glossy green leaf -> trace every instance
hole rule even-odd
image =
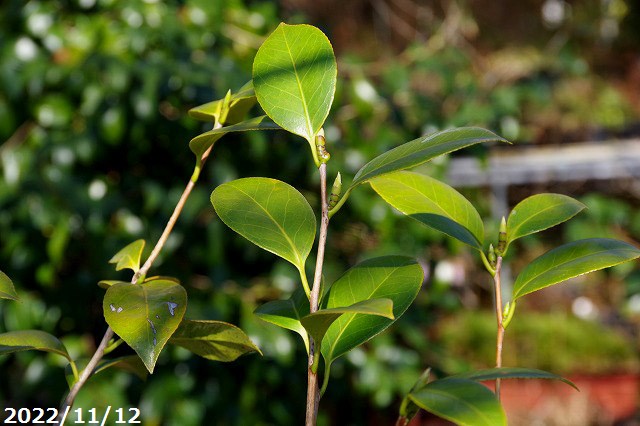
[[[322,309],[301,319],[301,323],[314,340],[316,345],[320,345],[328,329],[338,318],[344,314],[363,314],[383,317],[394,320],[393,309],[393,300],[385,298],[372,299],[365,300],[346,307],[342,307]]]
[[[451,187],[435,179],[418,173],[406,171],[400,171],[383,175],[370,180],[371,186],[385,201],[398,210],[416,220],[463,242],[481,251],[484,237],[484,227],[479,214],[469,201]]]
[[[410,394],[410,398],[421,408],[443,418],[463,426],[492,426],[507,425],[506,415],[500,403],[493,392],[483,385],[471,380],[456,378],[446,378],[429,383],[421,389]]]
[[[0,355],[30,350],[36,350],[54,353],[61,355],[71,361],[72,360],[65,347],[59,339],[52,335],[46,332],[38,330],[19,330],[0,334]]]
[[[640,257],[640,249],[621,241],[610,239],[587,239],[569,243],[549,251],[536,259],[524,268],[515,281],[513,287],[513,301],[527,294],[564,281],[577,276],[616,265]]]
[[[256,99],[252,81],[249,81],[236,92],[225,98],[203,104],[189,110],[188,114],[192,117],[199,120],[213,122],[221,122],[221,119],[224,119],[224,124],[234,124],[238,123],[255,103]],[[227,117],[224,117],[220,114],[224,114],[223,107],[226,100],[228,103]]]
[[[215,361],[230,362],[245,354],[255,352],[262,354],[259,349],[240,328],[226,322],[209,320],[184,320],[170,339],[170,343],[183,347],[196,354],[207,359]]]
[[[416,381],[409,392],[403,398],[399,411],[399,420],[396,424],[408,425],[411,420],[418,413],[420,409],[410,397],[411,393],[421,390],[429,383],[431,372],[431,367],[425,369],[421,375]]]
[[[576,389],[578,389],[574,383],[558,375],[541,370],[525,368],[513,368],[503,367],[501,368],[483,369],[455,375],[449,377],[454,378],[460,378],[478,381],[486,381],[500,379],[538,379],[557,380],[563,382]]]
[[[378,316],[359,314],[343,314],[330,326],[325,335],[321,347],[321,351],[328,369],[333,360],[370,339],[388,327],[403,314],[416,297],[424,279],[424,273],[422,267],[413,259],[402,256],[389,256],[366,260],[350,269],[332,285],[327,296],[327,309],[349,306],[367,300],[377,298],[387,298],[392,300],[394,320]]]
[[[115,284],[108,288],[103,299],[103,310],[106,321],[118,336],[122,338],[141,358],[148,370],[152,373],[157,359],[168,340],[178,327],[185,313],[187,301],[186,292],[182,286],[173,281],[159,279],[141,284]]]
[[[253,65],[253,79],[256,96],[263,110],[281,127],[314,143],[316,135],[323,125],[332,104],[337,80],[337,65],[331,44],[321,30],[309,25],[289,25],[281,23],[276,29],[264,42],[256,54]]]
[[[130,282],[118,280],[102,280],[97,283],[100,288],[106,289],[113,285],[118,284],[130,284]],[[148,283],[156,280],[160,280],[171,281],[177,284],[180,284],[179,280],[173,277],[165,276],[154,276],[146,278],[143,282]]]
[[[140,263],[141,257],[145,244],[144,240],[141,239],[129,244],[118,252],[109,261],[109,263],[116,263],[116,271],[124,269],[131,269],[135,274],[140,268]]]
[[[18,300],[18,296],[13,284],[12,280],[5,274],[0,270],[0,299]]]
[[[211,201],[218,215],[227,226],[260,247],[287,260],[296,266],[301,273],[304,271],[304,265],[314,243],[316,228],[316,220],[311,207],[302,194],[290,185],[277,180],[265,178],[244,178],[220,185],[212,192]]]
[[[102,280],[98,282],[98,286],[103,289],[107,289],[112,286],[116,284],[130,284],[130,282],[123,281],[119,280]]]
[[[309,350],[309,342],[307,333],[300,320],[310,312],[309,301],[301,287],[298,287],[289,299],[268,302],[258,307],[254,313],[263,320],[283,328],[291,330],[299,334],[303,340],[307,353]]]
[[[407,169],[420,165],[438,156],[480,143],[493,142],[508,142],[507,140],[485,129],[472,127],[465,127],[446,130],[427,135],[403,144],[378,156],[363,166],[356,174],[353,181],[344,194],[335,208],[330,211],[330,216],[334,214],[346,200],[350,193],[356,186],[376,177],[384,174]]]
[[[191,151],[195,154],[198,161],[206,151],[217,142],[220,138],[229,133],[236,132],[241,132],[259,130],[273,130],[281,128],[266,116],[259,116],[231,125],[208,131],[197,136],[192,139],[189,144]]]
[[[516,205],[509,215],[507,222],[507,245],[516,239],[550,228],[570,219],[586,207],[585,205],[574,199],[565,195],[548,193],[550,194],[538,194],[527,198]]]

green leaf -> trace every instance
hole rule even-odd
[[[503,367],[501,368],[496,368],[479,370],[450,376],[452,378],[460,378],[478,381],[486,381],[500,379],[544,379],[557,380],[565,383],[578,390],[577,386],[572,382],[558,375],[541,370],[525,368],[511,368]]]
[[[185,313],[187,301],[186,292],[182,286],[173,281],[159,279],[141,284],[115,284],[108,288],[103,299],[103,310],[106,321],[116,334],[122,338],[141,358],[148,370],[152,374],[157,359],[168,340],[178,327]]]
[[[433,178],[413,172],[401,171],[376,177],[370,181],[371,186],[385,201],[398,210],[416,220],[461,241],[481,251],[484,237],[484,227],[479,214],[470,202],[453,188]]]
[[[260,247],[287,260],[297,267],[301,275],[304,275],[304,265],[315,239],[316,220],[311,207],[302,194],[290,185],[277,180],[265,178],[244,178],[220,185],[212,192],[211,201],[218,215],[227,226]]]
[[[109,261],[109,263],[116,263],[116,271],[124,269],[131,269],[136,274],[140,268],[140,262],[143,249],[145,245],[145,241],[141,239],[126,246],[113,256]]]
[[[342,315],[346,313],[353,314],[362,314],[379,316],[394,320],[393,309],[393,301],[386,298],[373,299],[365,300],[346,307],[322,309],[301,319],[301,323],[314,340],[316,345],[321,345],[323,339],[329,327]]]
[[[59,339],[52,335],[46,332],[38,330],[19,330],[0,334],[0,355],[30,350],[36,350],[49,352],[58,354],[63,356],[71,362],[72,360],[65,347]]]
[[[609,239],[587,239],[566,244],[549,251],[536,259],[526,266],[514,282],[513,291],[513,301],[527,294],[564,281],[577,276],[616,265],[640,257],[640,249],[621,241]]]
[[[456,378],[446,378],[429,383],[421,389],[410,394],[410,398],[420,407],[438,416],[463,426],[492,426],[507,425],[506,416],[502,407],[493,392],[483,385],[471,380]]]
[[[231,324],[220,321],[204,320],[184,320],[170,339],[170,343],[183,347],[196,354],[207,359],[215,361],[229,362],[233,361],[242,355],[253,352],[262,353],[259,349],[241,329]]]
[[[330,326],[325,335],[321,347],[321,351],[328,369],[334,360],[345,353],[370,339],[388,327],[403,314],[416,297],[424,279],[424,273],[421,266],[413,259],[402,256],[389,256],[366,260],[350,269],[332,285],[327,296],[327,309],[349,306],[367,300],[375,298],[387,298],[392,300],[394,320],[378,316],[361,314],[343,314]]]
[[[195,137],[190,141],[189,146],[191,150],[196,156],[198,161],[208,149],[215,144],[215,142],[228,133],[261,130],[273,130],[281,128],[266,116],[259,116],[241,122],[236,124],[215,129],[201,134]]]
[[[98,282],[98,286],[103,289],[107,289],[112,286],[116,284],[130,284],[130,282],[123,281],[119,280],[102,280]]]
[[[130,282],[118,280],[102,280],[97,283],[100,288],[106,289],[113,285],[118,284],[131,284]],[[173,277],[165,276],[155,276],[144,279],[143,283],[148,283],[156,280],[160,280],[171,281],[177,284],[180,284],[179,280]]]
[[[283,128],[306,139],[315,145],[315,136],[323,125],[332,104],[337,80],[337,65],[331,44],[321,30],[309,25],[289,25],[281,23],[276,29],[264,42],[256,54],[253,65],[253,80],[255,92],[259,103],[269,117]]]
[[[146,380],[149,373],[141,359],[136,354],[112,359],[102,359],[93,371],[92,375],[100,373],[112,367],[129,372],[134,374],[142,380]],[[74,370],[69,363],[65,368],[65,377],[70,390],[76,382],[76,377],[74,374]],[[78,371],[82,371],[87,365],[90,359],[84,358],[75,361]]]
[[[228,124],[233,124],[238,123],[255,103],[256,99],[252,81],[250,81],[240,88],[238,92],[229,96],[228,101],[228,107],[227,116],[223,123]],[[193,108],[188,111],[189,116],[199,120],[211,122],[220,122],[225,118],[221,116],[226,98],[216,100]]]
[[[108,360],[104,360],[99,363],[94,371],[95,375],[109,368],[114,367],[134,374],[142,380],[146,379],[148,375],[148,372],[145,365],[138,355],[130,355],[128,356],[120,357]]]
[[[302,318],[310,313],[309,301],[302,288],[298,287],[289,299],[285,300],[278,300],[265,303],[256,309],[254,313],[263,320],[283,328],[291,330],[299,334],[304,342],[308,354],[309,350],[309,342],[307,333],[301,322]]]
[[[344,204],[350,193],[356,186],[376,177],[384,174],[407,169],[420,165],[436,157],[453,151],[480,143],[491,142],[508,142],[507,140],[487,130],[473,127],[465,127],[446,130],[427,135],[403,144],[378,156],[362,167],[356,174],[353,181],[346,191],[334,209],[330,210],[330,217]]]
[[[14,300],[18,300],[18,296],[13,284],[12,280],[5,274],[0,270],[0,298]]]
[[[420,409],[410,397],[411,393],[415,392],[424,388],[429,382],[430,378],[431,368],[429,367],[424,370],[420,377],[416,381],[409,392],[403,398],[399,411],[399,416],[402,421],[396,422],[399,424],[407,425],[414,416],[418,413]]]
[[[550,228],[570,219],[586,207],[585,205],[570,197],[559,194],[538,194],[527,198],[516,205],[511,212],[508,218],[507,225],[507,247],[513,241],[524,236],[529,235]]]

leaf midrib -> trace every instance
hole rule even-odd
[[[247,197],[264,212],[267,217],[269,218],[282,234],[292,250],[295,258],[296,262],[295,266],[299,269],[304,268],[304,263],[299,254],[297,248],[284,229],[266,209],[251,195],[245,191],[241,188],[234,186],[236,189]]]
[[[330,347],[331,360],[335,359],[333,358],[333,352],[337,344],[347,327],[355,318],[356,314],[352,314],[354,315],[341,327],[340,331],[336,337],[333,344]],[[368,299],[363,299],[368,301],[377,291],[381,287],[383,283],[385,283],[394,272],[400,268],[399,266],[394,267],[393,271],[389,272],[385,278],[381,280],[378,286],[369,294]],[[352,292],[352,286],[349,286],[349,287]],[[393,321],[395,320],[390,320]]]
[[[285,31],[283,31],[283,36],[285,44],[288,53],[293,67],[294,74],[298,87],[301,97],[302,104],[305,115],[305,119],[307,123],[307,132],[310,142],[314,142],[310,140],[313,136],[313,130],[308,109],[306,99],[298,73],[295,60],[294,60]]]
[[[631,251],[625,248],[611,249],[607,249],[605,248],[596,252],[591,252],[578,258],[574,258],[569,261],[560,263],[554,263],[555,259],[552,261],[550,266],[539,273],[533,276],[522,284],[518,289],[523,289],[533,282],[554,269],[560,267],[564,267],[571,266],[572,264],[584,262],[588,257],[599,257],[602,253],[610,251],[615,252],[616,255],[620,255],[619,251]],[[602,268],[596,267],[595,268],[567,278],[565,280],[577,277]],[[609,265],[609,267],[617,265],[625,261],[621,260],[613,264]],[[513,298],[521,297],[520,291],[517,291]],[[555,284],[556,283],[552,283],[547,286]],[[574,249],[579,247],[575,246]]]

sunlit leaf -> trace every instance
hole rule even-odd
[[[337,75],[337,65],[331,44],[321,30],[309,25],[289,25],[281,23],[276,29],[263,43],[256,54],[253,65],[253,80],[255,92],[259,103],[266,113],[281,127],[312,142],[323,124],[328,114],[334,97]]]
[[[101,288],[106,289],[116,284],[130,284],[130,282],[123,281],[119,280],[102,280],[98,282],[98,286]]]
[[[218,215],[227,226],[260,247],[289,261],[303,273],[305,262],[311,250],[315,238],[316,220],[311,207],[302,194],[290,185],[274,179],[262,178],[244,178],[220,185],[212,192],[211,201]]]
[[[113,256],[109,261],[109,263],[116,263],[116,271],[124,269],[131,269],[135,274],[140,268],[140,263],[141,257],[145,244],[144,240],[141,239],[129,244]]]
[[[367,260],[351,268],[332,285],[327,296],[326,309],[348,306],[367,300],[377,298],[387,298],[393,301],[393,320],[379,316],[360,314],[343,314],[330,326],[325,335],[321,347],[321,351],[328,369],[333,360],[370,339],[388,327],[403,314],[416,297],[424,279],[424,273],[422,267],[413,259],[401,256],[388,256]]]
[[[574,383],[558,375],[541,370],[525,368],[504,367],[500,368],[483,369],[455,375],[449,377],[454,378],[460,378],[478,381],[486,381],[500,379],[538,379],[557,380],[563,382],[576,389],[578,389]]]
[[[220,139],[220,138],[229,133],[236,132],[242,132],[258,130],[273,130],[281,128],[266,116],[259,116],[240,122],[236,124],[215,129],[209,131],[201,134],[195,137],[190,141],[189,146],[191,150],[196,156],[197,159],[200,159],[204,153]]]
[[[317,345],[320,345],[329,327],[343,314],[360,314],[373,315],[387,318],[393,321],[393,304],[392,300],[384,298],[379,298],[361,301],[346,307],[342,307],[322,309],[301,319],[301,323],[314,340]]]
[[[148,370],[152,373],[157,359],[168,340],[178,327],[185,313],[187,301],[187,295],[183,287],[173,281],[165,280],[156,280],[140,284],[114,284],[107,289],[103,301],[103,310],[106,321],[118,336],[122,338],[141,358]]]
[[[72,360],[65,347],[58,338],[46,332],[38,330],[20,330],[0,334],[0,355],[30,350],[36,350],[49,352],[58,354],[63,356],[72,362]]]
[[[370,180],[371,187],[389,204],[403,213],[424,224],[459,240],[481,251],[484,237],[484,227],[479,214],[469,201],[451,187],[431,177],[408,171],[402,171],[383,175]]]
[[[347,189],[335,208],[330,212],[330,216],[337,211],[355,187],[373,178],[389,173],[415,167],[441,155],[480,143],[493,142],[508,142],[507,140],[485,129],[472,127],[465,127],[446,130],[427,135],[403,144],[378,156],[363,166],[356,174],[352,183]]]
[[[583,274],[610,267],[640,257],[640,249],[621,241],[610,239],[587,239],[569,243],[554,249],[537,258],[524,268],[515,281],[513,287],[513,301],[527,294]]]
[[[0,271],[0,298],[3,299],[18,300],[18,296],[16,292],[12,281],[7,275]]]
[[[507,222],[507,246],[513,241],[521,237],[528,235],[550,228],[570,219],[585,208],[584,204],[570,197],[559,194],[538,194],[527,198],[516,205],[509,215]]]
[[[309,342],[307,333],[300,320],[310,312],[309,301],[301,287],[298,287],[289,299],[268,302],[258,307],[254,313],[263,320],[283,328],[294,331],[300,335],[303,340],[307,353],[309,350]]]
[[[226,322],[209,320],[184,320],[170,339],[170,343],[183,347],[196,354],[207,359],[215,361],[230,362],[245,354],[255,352],[262,354],[259,349],[240,328]]]
[[[506,416],[500,403],[493,392],[483,385],[475,381],[457,378],[447,378],[431,382],[417,391],[410,394],[410,398],[421,408],[443,418],[462,426],[494,426],[507,425]]]
[[[224,124],[230,125],[238,123],[255,103],[256,99],[252,81],[249,81],[236,92],[230,95],[228,101],[228,105],[229,109]],[[189,115],[194,118],[199,120],[213,122],[219,122],[224,117],[221,117],[222,109],[225,102],[225,98],[217,100],[193,108],[188,111]]]

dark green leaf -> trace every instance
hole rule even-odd
[[[388,327],[403,314],[416,297],[424,279],[424,273],[421,266],[413,259],[401,256],[389,256],[366,260],[350,269],[332,285],[327,296],[327,303],[326,308],[331,309],[350,305],[363,301],[375,298],[387,298],[393,300],[393,310],[394,320],[378,316],[359,314],[343,314],[329,327],[322,342],[321,351],[328,369],[333,360],[370,339]]]
[[[528,235],[550,228],[570,219],[586,207],[583,204],[572,198],[561,194],[538,194],[527,198],[515,206],[508,217],[507,226],[507,246],[513,241],[521,237]]]
[[[231,324],[220,321],[204,320],[184,320],[170,339],[170,343],[181,346],[198,355],[210,360],[216,361],[229,362],[233,361],[242,355],[253,352],[261,353],[258,347],[254,345],[246,334],[239,328]]]
[[[467,373],[458,374],[450,377],[453,378],[460,378],[478,381],[487,381],[499,379],[544,379],[557,380],[565,383],[571,386],[577,390],[578,389],[574,383],[558,375],[541,370],[524,368],[513,368],[504,367],[500,368],[496,368],[472,371]]]
[[[63,356],[72,362],[72,360],[65,347],[59,339],[52,335],[46,332],[38,330],[21,330],[19,331],[8,332],[0,334],[0,355],[29,350],[37,350],[55,353]]]
[[[190,141],[189,146],[191,150],[199,161],[202,156],[210,147],[214,145],[217,140],[228,133],[235,132],[239,132],[259,130],[272,130],[279,129],[279,126],[266,116],[259,116],[243,121],[236,124],[215,129],[201,134],[195,137]]]
[[[147,378],[148,374],[146,367],[138,355],[131,355],[112,359],[100,361],[93,374],[97,374],[109,368],[114,367],[134,374],[144,381]]]
[[[304,265],[313,245],[316,229],[316,220],[311,207],[302,194],[290,185],[274,179],[262,178],[244,178],[220,185],[212,192],[211,201],[218,215],[227,226],[260,247],[287,260],[297,267],[304,282],[305,288],[308,286],[304,277]]]
[[[114,284],[107,289],[103,301],[103,310],[106,321],[114,331],[121,338],[138,353],[148,370],[152,374],[157,359],[168,340],[178,327],[185,313],[187,301],[187,296],[183,287],[173,281],[165,280],[155,280],[141,284]]]
[[[564,281],[577,276],[616,265],[640,257],[640,249],[624,242],[610,239],[587,239],[565,244],[542,255],[526,266],[514,283],[513,292],[513,301],[527,294]]]
[[[291,297],[286,300],[271,301],[257,308],[254,313],[263,320],[284,328],[294,331],[300,335],[304,342],[307,353],[309,350],[309,342],[306,330],[301,323],[301,319],[305,316],[309,314],[310,309],[308,300],[302,288],[298,287]]]
[[[410,394],[410,398],[421,408],[450,421],[463,426],[494,426],[507,425],[506,416],[502,407],[493,392],[483,385],[471,380],[456,378],[447,378],[431,382],[419,390]]]
[[[384,298],[379,298],[360,301],[347,307],[342,307],[322,309],[301,319],[301,323],[314,340],[316,345],[320,345],[329,327],[342,315],[346,313],[353,314],[362,314],[380,316],[393,320],[393,304],[392,300]]]
[[[109,263],[116,263],[116,271],[124,269],[131,269],[135,274],[140,268],[140,261],[143,249],[145,245],[145,241],[141,239],[126,246],[113,256],[109,261]]]
[[[413,172],[401,171],[376,177],[370,180],[370,184],[377,193],[394,208],[426,225],[457,239],[481,251],[484,235],[484,228],[480,216],[471,203],[453,188],[433,178]]]
[[[16,292],[12,281],[7,275],[0,271],[0,298],[14,300],[18,300],[18,296]]]
[[[326,119],[334,97],[337,75],[337,66],[332,47],[326,36],[318,29],[309,25],[289,25],[281,23],[277,28],[265,41],[259,49],[255,57],[253,67],[253,79],[255,91],[258,101],[266,113],[279,125],[288,131],[301,136],[315,144],[315,137]]]

